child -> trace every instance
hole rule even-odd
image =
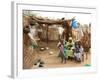
[[[64,45],[63,40],[60,40],[60,45],[59,43],[58,47],[60,51],[59,55],[61,58],[61,63],[64,63],[62,62],[66,63],[66,59],[67,59],[65,54],[64,51]]]
[[[65,62],[65,64],[68,57],[68,53],[67,46],[67,42],[65,40],[64,45],[64,50]]]

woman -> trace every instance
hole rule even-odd
[[[67,54],[68,58],[71,58],[72,60],[73,56],[73,48],[74,44],[72,38],[73,37],[70,37],[67,43]]]
[[[83,58],[83,47],[78,43],[80,42],[75,42],[75,51],[74,56],[76,61],[81,62]]]

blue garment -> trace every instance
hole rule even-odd
[[[73,29],[74,27],[74,29],[78,28],[78,22],[74,19],[73,18],[71,25]]]

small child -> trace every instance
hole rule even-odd
[[[61,58],[61,63],[63,63],[64,62],[65,64],[67,59],[65,54],[64,51],[64,45],[63,40],[60,40],[60,42],[58,46],[59,50],[60,50],[59,55]]]

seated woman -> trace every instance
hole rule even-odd
[[[66,50],[67,54],[68,59],[69,58],[73,58],[73,50],[74,44],[72,38],[70,37],[68,42],[67,43],[67,52]]]
[[[76,61],[81,62],[83,58],[83,47],[78,43],[80,42],[75,42],[75,46],[74,51],[75,49],[74,56],[74,57]]]

